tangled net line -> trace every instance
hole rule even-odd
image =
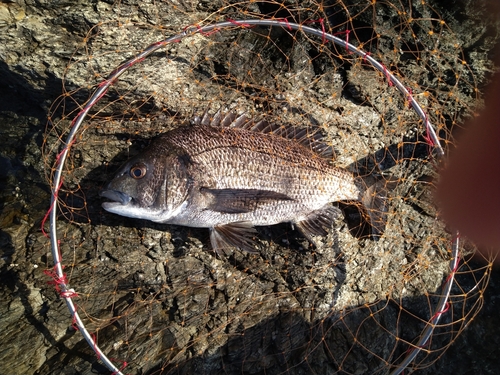
[[[439,158],[444,156],[444,151],[426,112],[422,108],[416,99],[410,88],[405,87],[401,81],[383,64],[379,62],[369,54],[349,42],[349,32],[344,32],[345,40],[326,31],[321,20],[315,21],[320,25],[319,29],[281,19],[252,19],[234,20],[230,19],[223,22],[219,22],[205,26],[190,26],[180,33],[152,44],[136,56],[118,67],[101,83],[88,101],[71,123],[71,129],[61,150],[57,155],[52,184],[51,205],[46,217],[50,219],[50,231],[51,249],[54,262],[54,269],[48,272],[65,302],[72,316],[74,325],[82,334],[99,359],[115,374],[121,374],[127,364],[124,360],[123,366],[117,367],[105,354],[98,345],[95,336],[88,331],[78,312],[73,300],[78,295],[76,291],[70,287],[63,268],[57,229],[57,222],[59,195],[63,180],[64,169],[71,149],[77,140],[82,125],[89,112],[108,92],[122,74],[133,66],[142,62],[149,56],[168,45],[199,34],[204,36],[230,29],[247,29],[257,26],[265,26],[281,28],[290,31],[295,30],[319,38],[323,44],[332,42],[366,62],[382,73],[388,85],[393,86],[401,93],[407,103],[419,116],[425,129],[425,137],[431,153],[436,153]],[[449,266],[450,273],[442,285],[440,295],[417,342],[408,344],[410,348],[400,362],[393,366],[391,374],[400,374],[428,344],[435,328],[444,314],[448,311],[450,305],[448,301],[460,260],[459,252],[460,242],[458,232],[452,238]]]

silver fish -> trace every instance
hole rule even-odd
[[[206,111],[202,117],[196,117],[190,125],[180,127],[159,136],[142,152],[125,163],[100,195],[112,201],[101,204],[105,210],[123,216],[185,226],[209,228],[212,247],[219,253],[229,247],[236,247],[249,252],[255,252],[255,226],[271,225],[283,222],[292,222],[311,242],[316,235],[324,236],[337,213],[330,202],[349,201],[362,205],[372,229],[372,237],[378,238],[384,230],[387,207],[385,189],[376,183],[367,188],[363,181],[348,171],[331,165],[333,149],[323,143],[320,132],[311,135],[304,129],[274,125],[262,120],[258,121],[232,112],[224,113],[220,111],[211,117]]]

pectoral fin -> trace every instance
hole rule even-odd
[[[251,212],[267,204],[275,202],[293,200],[288,195],[273,191],[254,189],[212,189],[202,187],[200,190],[201,193],[207,196],[209,204],[208,205],[208,209],[218,212],[229,214],[246,213]]]
[[[232,247],[236,247],[244,251],[253,253],[257,252],[255,245],[254,237],[257,232],[255,228],[248,222],[237,222],[218,226],[210,228],[210,239],[212,247],[219,255],[224,253],[224,251]]]

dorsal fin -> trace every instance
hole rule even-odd
[[[257,119],[249,117],[244,113],[239,115],[234,111],[223,112],[221,107],[215,114],[210,115],[208,109],[203,113],[202,117],[195,117],[191,122],[196,125],[213,126],[236,128],[267,134],[272,134],[284,138],[296,141],[317,154],[330,160],[334,158],[334,152],[333,147],[327,144],[320,128],[312,125],[311,129],[301,128],[291,125],[281,125],[274,123],[270,123],[264,119]]]

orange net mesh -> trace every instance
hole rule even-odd
[[[464,41],[454,30],[456,20],[439,15],[443,10],[422,2],[376,1],[260,1],[236,2],[224,0],[209,2],[183,1],[101,4],[102,21],[92,28],[68,64],[63,95],[53,104],[44,140],[44,160],[50,182],[73,121],[91,95],[112,70],[153,43],[182,31],[186,26],[245,19],[286,19],[284,27],[254,26],[235,23],[233,27],[195,34],[168,45],[128,69],[92,108],[76,136],[63,169],[63,182],[58,194],[57,235],[67,283],[78,294],[72,297],[83,323],[103,352],[119,364],[126,362],[124,373],[168,374],[173,373],[385,373],[396,368],[415,347],[435,315],[443,284],[449,276],[453,233],[441,222],[432,197],[438,162],[423,120],[409,106],[409,100],[417,100],[427,113],[445,149],[454,144],[453,130],[480,105],[478,86],[486,74],[464,54]],[[318,247],[313,247],[287,224],[259,228],[260,253],[256,255],[235,251],[222,260],[210,250],[207,230],[157,224],[118,216],[103,211],[98,192],[126,159],[139,153],[152,137],[181,125],[208,108],[215,110],[223,106],[277,123],[322,131],[335,153],[333,164],[364,176],[376,173],[391,185],[387,228],[379,242],[356,236],[357,214],[347,208]],[[421,350],[410,368],[416,370],[432,365],[480,309],[491,268],[490,260],[483,267],[470,261],[475,249],[460,242],[460,264],[456,271],[447,307],[434,327],[432,338]],[[409,89],[411,96],[406,98],[363,58],[321,38],[285,26],[288,21],[334,34],[370,54]]]

